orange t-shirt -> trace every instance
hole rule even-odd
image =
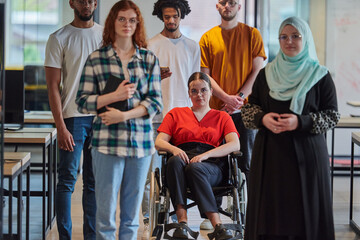
[[[259,56],[266,59],[264,47],[261,35],[257,29],[242,23],[238,23],[237,27],[229,30],[225,30],[218,26],[211,29],[202,36],[200,42],[199,41],[201,52],[201,66],[209,69],[212,76],[218,84],[227,94],[234,95],[238,94],[241,88],[246,81],[249,75],[252,71],[252,67],[253,59]],[[210,101],[210,107],[216,109],[221,109],[223,102],[219,99],[213,96]]]

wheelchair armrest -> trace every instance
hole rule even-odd
[[[243,155],[241,151],[235,151],[231,153],[230,154],[228,157],[228,171],[229,169],[228,176],[228,183],[230,184],[235,182],[232,181],[237,181],[238,169],[238,159]],[[234,180],[233,178],[234,176]]]
[[[160,150],[159,152],[158,150],[158,155],[161,156],[167,156],[168,153],[165,151]]]
[[[235,151],[231,153],[231,156],[235,158],[241,157],[243,155],[241,151]]]

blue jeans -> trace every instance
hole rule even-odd
[[[150,164],[151,156],[140,158],[122,157],[104,154],[92,148],[93,165],[95,180],[95,189],[96,201],[102,204],[98,204],[96,215],[96,240],[115,240],[116,228],[116,213],[118,194],[120,190],[120,217],[119,240],[136,240],[137,236],[137,231],[139,227],[139,213],[145,184],[146,176]]]
[[[92,170],[92,160],[90,147],[93,117],[89,116],[90,117],[78,117],[68,118],[64,120],[68,131],[72,134],[75,144],[73,152],[59,150],[59,158],[58,179],[56,195],[56,203],[57,225],[60,240],[71,239],[72,228],[71,213],[71,198],[77,178],[82,151],[83,153],[83,194],[82,198],[83,210],[83,229],[84,239],[95,239],[95,220],[96,206],[94,188],[94,178]]]

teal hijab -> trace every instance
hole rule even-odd
[[[305,21],[297,17],[290,17],[283,21],[279,30],[279,36],[286,25],[291,25],[297,29],[302,36],[302,49],[300,53],[294,57],[290,57],[284,54],[281,49],[273,61],[265,66],[265,72],[268,85],[270,89],[270,96],[275,99],[281,101],[286,101],[291,99],[290,110],[297,114],[302,114],[307,92],[321,79],[327,74],[328,70],[326,67],[320,65],[317,56],[313,37],[309,26]]]

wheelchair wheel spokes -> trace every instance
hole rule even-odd
[[[234,193],[233,205],[237,207],[234,207],[234,211],[233,216],[234,217],[233,221],[240,225],[242,230],[241,232],[241,236],[244,236],[245,222],[246,211],[247,203],[247,190],[245,174],[240,171],[240,169],[238,169],[237,178],[237,188],[235,188]]]

